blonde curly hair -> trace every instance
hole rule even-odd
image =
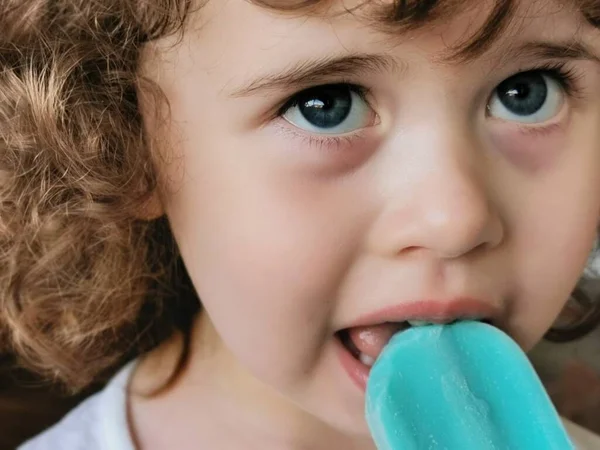
[[[160,92],[138,73],[140,54],[145,43],[183,30],[193,0],[2,0],[0,10],[0,350],[18,355],[19,363],[53,379],[61,381],[75,391],[83,388],[130,356],[149,349],[178,329],[187,331],[199,304],[180,261],[166,220],[144,221],[138,215],[158,188],[154,157],[144,135],[138,100],[140,89],[160,96]],[[387,26],[416,26],[441,16],[448,7],[462,4],[462,0],[397,0],[376,18]],[[514,0],[498,0],[486,25],[462,48],[463,53],[482,52],[504,26],[513,9]],[[306,14],[328,4],[328,0],[253,0],[262,6]],[[600,27],[600,6],[597,0],[573,0],[590,23]]]

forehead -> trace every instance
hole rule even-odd
[[[558,9],[571,8],[581,10],[587,10],[598,9],[598,0],[451,0],[243,0],[287,16],[316,16],[332,18],[350,14],[355,17],[360,17],[374,22],[379,20],[379,25],[410,22],[412,26],[424,25],[436,20],[442,22],[448,20],[450,14],[456,14],[477,8],[491,10],[496,8],[513,11],[520,10],[530,12],[551,8]]]
[[[263,49],[285,43],[300,49],[320,41],[324,47],[333,39],[343,46],[350,42],[354,45],[360,47],[357,37],[367,42],[377,41],[382,48],[405,43],[414,37],[435,36],[447,43],[450,51],[445,56],[477,57],[486,51],[500,39],[513,40],[523,33],[534,34],[539,38],[553,38],[549,34],[571,33],[582,28],[584,18],[577,5],[584,0],[571,0],[561,3],[550,0],[370,0],[306,0],[302,1],[286,0],[230,0],[223,2],[212,0],[202,4],[193,15],[192,28],[198,31],[195,35],[234,42],[243,33],[247,45],[260,44]]]
[[[145,46],[140,70],[150,76],[162,78],[165,83],[180,84],[182,73],[196,74],[200,71],[219,75],[224,90],[230,85],[241,84],[256,74],[300,68],[305,64],[351,55],[394,55],[400,58],[398,67],[404,69],[407,58],[425,59],[443,64],[462,65],[461,70],[471,70],[463,62],[481,62],[487,70],[514,60],[516,52],[525,44],[545,42],[563,44],[563,48],[582,40],[596,54],[600,54],[600,41],[597,30],[587,24],[583,15],[574,2],[587,0],[568,0],[568,5],[549,0],[422,0],[434,4],[446,2],[452,13],[438,20],[424,14],[422,21],[415,25],[396,26],[380,16],[381,8],[391,5],[390,1],[335,0],[323,2],[315,0],[315,9],[287,9],[267,7],[252,0],[195,0],[202,2],[191,10],[183,36],[172,35],[150,42]],[[504,14],[510,4],[510,14]],[[495,27],[497,20],[504,24]]]
[[[359,21],[364,25],[386,35],[390,40],[401,39],[407,32],[413,32],[439,30],[450,21],[455,21],[461,17],[468,17],[468,23],[462,23],[460,43],[454,46],[452,56],[468,58],[480,55],[492,46],[494,42],[509,32],[517,33],[519,26],[523,27],[528,22],[526,18],[547,17],[566,10],[579,18],[583,23],[585,9],[592,9],[588,0],[568,0],[561,2],[550,0],[370,0],[306,0],[278,2],[274,4],[269,0],[258,0],[260,4],[287,14],[301,14],[333,21],[342,21],[345,15]]]

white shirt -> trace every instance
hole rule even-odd
[[[87,399],[71,411],[58,423],[40,435],[20,446],[17,450],[135,450],[135,446],[129,431],[127,393],[129,381],[135,365],[135,361],[125,366],[109,383],[103,390]]]
[[[130,378],[135,366],[135,361],[125,366],[110,382],[105,389],[91,397],[70,412],[58,423],[37,437],[20,446],[17,450],[136,450],[129,430],[128,417],[127,413],[128,409],[127,391]],[[600,450],[600,436],[593,433],[563,418],[567,430],[578,450]]]

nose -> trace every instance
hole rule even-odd
[[[504,228],[498,209],[495,205],[491,186],[486,185],[486,173],[489,166],[481,157],[481,149],[467,138],[468,132],[459,137],[460,131],[438,132],[436,137],[428,130],[429,137],[421,135],[414,140],[420,145],[410,145],[410,159],[400,157],[398,165],[387,163],[386,167],[405,167],[394,174],[388,172],[382,179],[399,181],[385,184],[380,191],[384,193],[383,206],[369,236],[370,245],[378,252],[390,255],[395,255],[415,250],[426,250],[439,258],[446,259],[457,258],[478,249],[496,247],[503,241]],[[399,155],[406,154],[405,146],[411,142],[403,142]]]

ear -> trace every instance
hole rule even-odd
[[[162,200],[157,190],[155,190],[151,195],[134,213],[134,215],[137,219],[145,221],[151,221],[157,219],[165,214]]]

